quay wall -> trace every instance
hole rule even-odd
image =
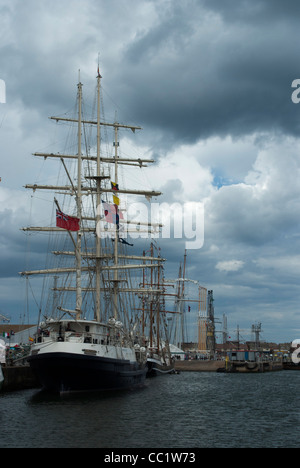
[[[30,367],[28,366],[3,366],[2,368],[4,380],[2,391],[9,391],[26,389],[31,388],[38,388],[39,385]]]
[[[205,361],[199,360],[186,360],[184,361],[175,361],[175,370],[177,371],[204,372],[216,372],[218,368],[219,369],[221,368],[225,368],[225,361],[217,361],[209,360]]]

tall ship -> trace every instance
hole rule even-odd
[[[169,279],[165,281],[166,289],[164,293],[166,298],[173,298],[173,311],[169,310],[168,327],[171,346],[171,355],[181,360],[185,359],[185,353],[184,349],[193,349],[202,357],[207,359],[210,355],[211,345],[211,341],[215,342],[213,333],[214,329],[213,305],[212,293],[200,284],[198,280],[191,279],[186,277],[187,261],[187,250],[185,250],[183,266],[179,266],[178,278],[174,279]]]
[[[60,393],[135,388],[143,385],[147,371],[147,350],[140,319],[135,302],[137,295],[143,293],[143,288],[136,286],[132,278],[132,272],[138,275],[145,269],[159,267],[153,256],[147,257],[132,254],[132,245],[128,240],[128,233],[137,229],[134,222],[126,218],[127,195],[136,198],[141,195],[149,204],[152,197],[160,196],[160,192],[126,188],[124,175],[120,176],[120,170],[145,167],[154,160],[120,156],[118,136],[121,130],[136,132],[142,127],[106,121],[102,116],[102,78],[98,67],[96,79],[94,113],[91,117],[85,117],[82,83],[78,82],[75,112],[72,116],[49,117],[58,123],[67,126],[75,136],[75,148],[72,152],[68,149],[61,153],[33,153],[37,157],[44,158],[47,165],[54,160],[61,165],[60,174],[66,182],[55,185],[26,184],[26,188],[52,194],[52,217],[50,226],[31,226],[22,229],[30,233],[37,231],[49,234],[50,238],[48,246],[51,267],[38,270],[28,270],[21,273],[29,281],[33,275],[41,275],[49,280],[45,283],[50,296],[45,309],[40,311],[37,330],[28,360],[31,367],[44,389]],[[112,133],[111,154],[104,152],[102,137],[109,129]],[[139,223],[138,229],[144,228],[147,232],[151,231],[151,222]]]
[[[152,260],[158,263],[158,267],[147,271],[143,270],[143,274],[141,286],[143,292],[139,295],[140,299],[140,308],[138,309],[141,313],[142,327],[142,333],[145,337],[145,341],[147,350],[147,376],[155,376],[167,374],[174,372],[174,360],[171,355],[170,346],[168,325],[167,324],[167,315],[165,299],[166,289],[163,264],[165,260],[161,256],[159,248],[152,242],[148,254]],[[145,250],[143,253],[144,259],[147,259]],[[154,255],[154,248],[156,252]]]

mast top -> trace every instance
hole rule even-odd
[[[102,77],[99,70],[99,64],[100,58],[100,54],[98,51],[98,64],[97,73],[97,77],[95,78],[102,78]]]
[[[78,71],[78,86],[82,86],[82,84],[80,80],[80,68]]]

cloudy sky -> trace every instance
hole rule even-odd
[[[187,275],[214,291],[216,316],[220,318],[226,313],[230,333],[232,337],[238,324],[248,338],[252,323],[262,322],[263,338],[269,341],[289,341],[300,338],[299,306],[300,302],[300,106],[292,102],[292,82],[300,77],[299,31],[300,3],[296,0],[131,0],[0,0],[0,78],[6,83],[6,103],[0,103],[1,180],[0,185],[0,310],[16,321],[25,313],[26,294],[25,280],[18,276],[28,261],[28,237],[20,229],[31,217],[31,194],[22,187],[27,183],[46,183],[45,166],[31,155],[36,151],[59,151],[56,145],[61,136],[48,116],[65,114],[74,105],[79,68],[87,97],[92,96],[99,52],[104,96],[108,100],[107,119],[117,110],[119,119],[142,126],[143,130],[136,138],[137,152],[157,160],[147,174],[148,185],[163,192],[163,200],[169,202],[203,202],[205,209],[204,244],[201,249],[188,252]],[[176,275],[184,254],[184,241],[174,239],[170,242],[162,242],[163,254],[168,260],[166,271],[168,276]],[[38,260],[41,248],[38,238],[34,238],[33,259]],[[123,144],[129,146],[133,141],[129,135]],[[29,321],[35,321],[35,311]]]

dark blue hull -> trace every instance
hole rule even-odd
[[[144,385],[147,369],[137,363],[132,363],[128,360],[123,360],[66,353],[47,353],[43,354],[30,356],[28,359],[30,365],[36,377],[44,389],[52,392],[61,393],[115,390],[135,388]]]

